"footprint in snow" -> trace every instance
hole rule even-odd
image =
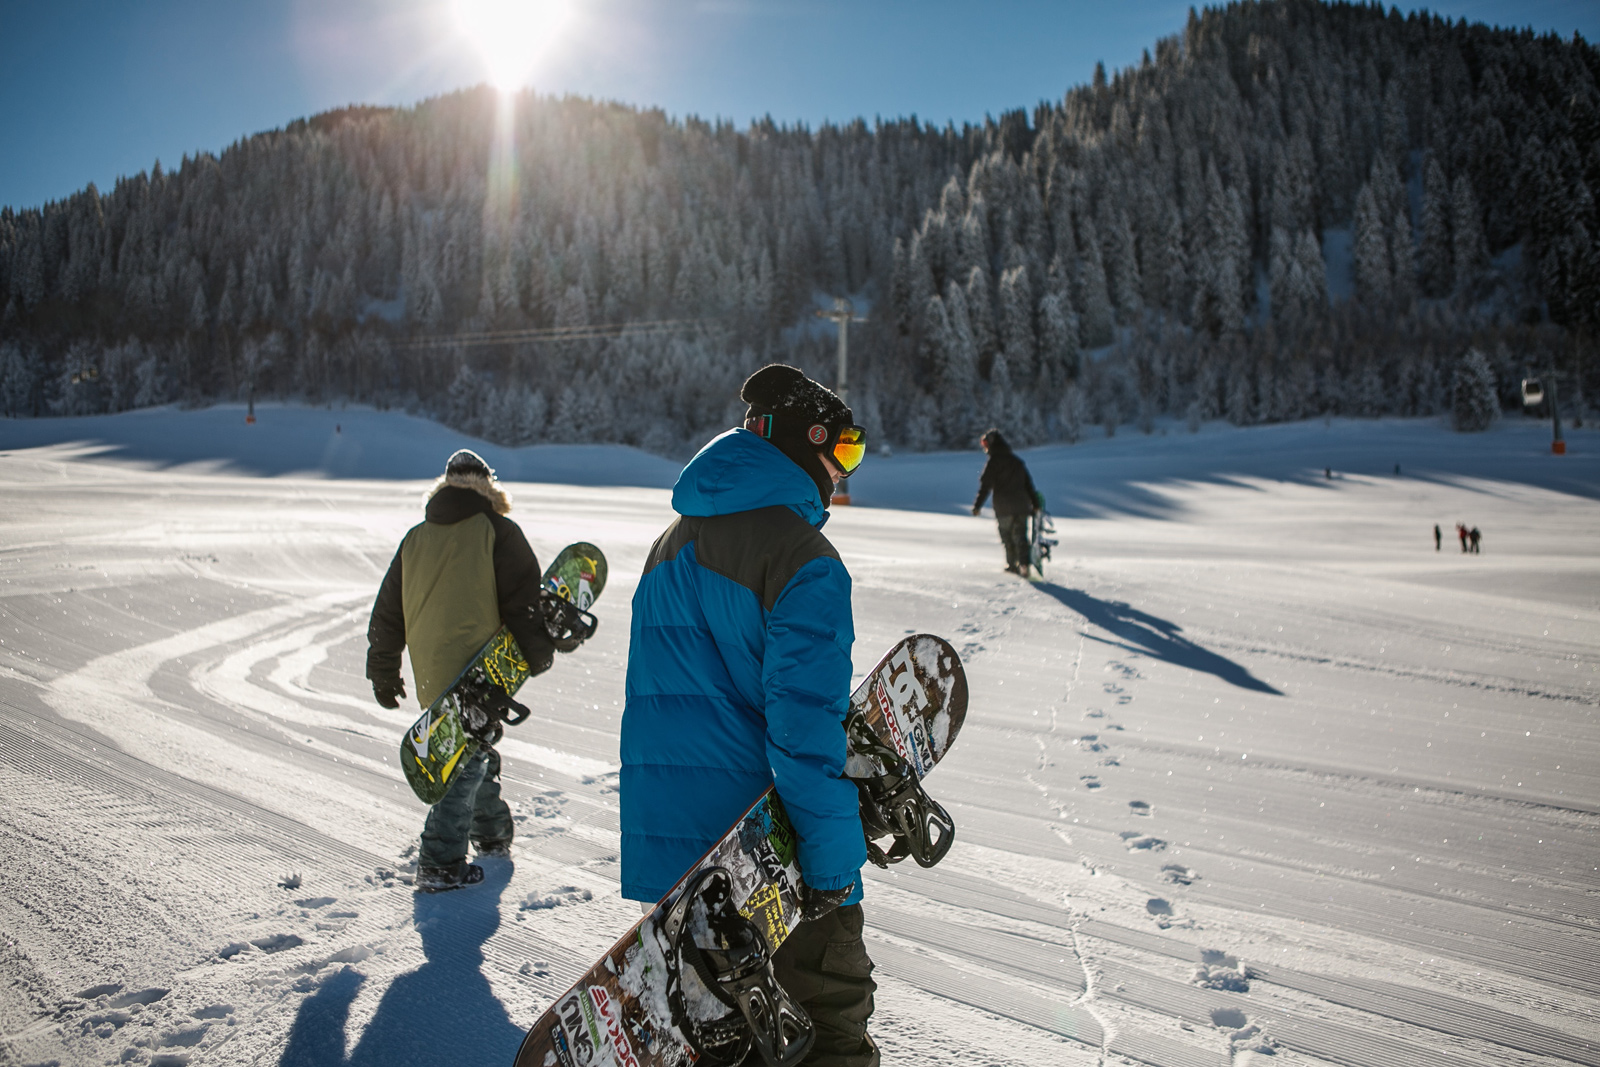
[[[1105,712],[1098,708],[1091,708],[1085,712],[1085,718],[1097,719],[1101,719],[1105,717]]]
[[[1127,664],[1117,661],[1111,661],[1106,666],[1106,671],[1119,674],[1126,679],[1133,680],[1142,679],[1144,675],[1135,668]]]
[[[1084,785],[1086,789],[1093,790],[1101,788],[1102,784],[1096,776],[1092,775],[1081,775],[1080,780]]]
[[[1119,835],[1128,851],[1143,851],[1156,852],[1165,850],[1168,844],[1164,840],[1154,836],[1141,834],[1136,831],[1123,831]]]
[[[74,995],[79,999],[89,1001],[105,996],[109,996],[120,991],[124,987],[119,983],[108,983],[90,987]]]
[[[158,1039],[158,1047],[192,1047],[200,1042],[209,1028],[209,1024],[168,1033]]]
[[[1088,752],[1098,752],[1105,751],[1106,746],[1099,742],[1098,734],[1086,734],[1073,741],[1074,745]]]
[[[1147,900],[1146,907],[1147,912],[1153,916],[1164,917],[1171,917],[1174,913],[1171,903],[1162,898],[1151,898]]]
[[[1212,1010],[1210,1014],[1213,1025],[1220,1028],[1231,1029],[1241,1028],[1247,1025],[1248,1021],[1243,1011],[1235,1008],[1220,1008]]]
[[[217,1004],[195,1009],[190,1013],[192,1017],[199,1019],[221,1019],[233,1014],[234,1010],[233,1006],[228,1004]]]
[[[1128,802],[1130,813],[1136,816],[1142,816],[1147,817],[1152,814],[1152,808],[1150,804],[1141,800],[1133,800]]]
[[[294,934],[276,934],[250,940],[250,943],[262,951],[269,954],[287,950],[297,947],[305,942],[302,938]]]
[[[620,775],[620,771],[610,771],[597,775],[585,775],[580,780],[581,784],[599,786],[599,792],[603,794],[617,792]]]
[[[1203,949],[1201,953],[1201,962],[1191,976],[1191,982],[1202,987],[1234,992],[1249,992],[1249,969],[1243,966],[1235,956],[1213,949]]]
[[[568,799],[557,792],[537,795],[532,800],[530,805],[532,814],[534,818],[546,820],[559,817]]]
[[[529,893],[519,905],[519,911],[551,909],[562,906],[586,903],[594,899],[591,890],[570,886],[562,886],[548,893],[536,891]]]
[[[1243,1011],[1232,1008],[1212,1009],[1211,1018],[1214,1026],[1223,1030],[1231,1031],[1228,1035],[1232,1053],[1249,1052],[1267,1055],[1275,1055],[1277,1048],[1276,1042],[1266,1035],[1259,1025],[1249,1023]]]
[[[1161,870],[1162,880],[1171,884],[1184,885],[1190,885],[1201,877],[1195,871],[1181,864],[1173,863],[1164,865]]]
[[[323,896],[298,900],[292,902],[298,907],[305,909],[319,909],[336,902],[336,898]]]

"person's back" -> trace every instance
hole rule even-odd
[[[1012,450],[999,430],[991,428],[979,441],[988,458],[980,476],[979,490],[972,507],[972,515],[979,515],[986,499],[993,493],[993,508],[1007,560],[1007,571],[1026,575],[1029,562],[1028,518],[1037,507],[1042,507],[1041,500],[1025,464]]]
[[[508,626],[534,676],[550,668],[555,648],[538,612],[541,581],[539,563],[519,526],[507,517],[511,501],[481,457],[464,448],[451,456],[428,498],[424,521],[407,532],[382,582],[369,623],[367,673],[379,704],[394,709],[406,695],[400,672],[402,652],[409,651],[420,705],[425,709],[444,693],[502,625]],[[496,732],[456,772],[447,795],[431,808],[421,838],[416,887],[431,892],[469,885],[483,879],[482,869],[466,862],[469,838],[482,855],[508,855],[515,827],[499,791],[500,757],[494,746]]]
[[[832,546],[813,524],[825,517],[816,489],[799,468],[751,432],[738,428],[714,440],[686,467],[673,492],[677,518],[651,548],[634,600],[622,735],[623,893],[641,901],[657,901],[773,780],[792,773],[832,794],[808,837],[840,838],[848,871],[860,834],[857,793],[847,782],[824,783],[822,773],[843,751],[842,719],[851,669],[850,580]],[[768,659],[803,654],[806,669],[788,673],[782,693],[768,693],[769,674],[790,665]],[[826,874],[817,857],[802,865],[810,879]],[[769,729],[786,741],[782,748],[768,744]]]
[[[871,1067],[878,1059],[866,1030],[875,986],[862,937],[860,868],[867,858],[856,787],[843,773],[853,634],[849,574],[820,529],[834,480],[864,455],[863,438],[840,400],[790,367],[767,367],[753,375],[740,395],[751,405],[746,425],[715,438],[687,465],[673,490],[676,519],[653,545],[634,597],[621,743],[622,896],[649,904],[661,898],[767,788],[775,786],[796,831],[805,918],[772,958],[778,980],[811,1014],[818,1036],[806,1064]]]

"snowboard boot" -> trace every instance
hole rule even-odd
[[[438,893],[481,883],[484,879],[484,870],[475,864],[468,864],[463,860],[453,865],[441,867],[419,867],[415,878],[414,887],[417,892]]]
[[[511,858],[511,840],[494,842],[474,843],[478,858]]]

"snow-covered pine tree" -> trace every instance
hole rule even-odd
[[[1039,329],[1039,366],[1037,378],[1041,401],[1056,396],[1076,373],[1079,350],[1077,337],[1078,327],[1070,308],[1064,308],[1064,293],[1051,291],[1041,298],[1038,309]]]
[[[1423,168],[1423,189],[1421,235],[1417,256],[1418,278],[1421,296],[1436,298],[1448,295],[1454,284],[1453,250],[1450,229],[1450,189],[1437,158],[1430,152]]]
[[[1450,190],[1450,223],[1454,273],[1453,290],[1465,298],[1472,296],[1490,261],[1490,255],[1483,239],[1483,223],[1478,214],[1478,203],[1472,192],[1472,181],[1464,174],[1456,174],[1456,181]]]
[[[1476,432],[1488,429],[1499,416],[1499,405],[1495,376],[1482,352],[1473,346],[1465,352],[1456,366],[1452,381],[1452,426],[1459,432]]]
[[[1060,434],[1068,443],[1075,444],[1079,440],[1088,417],[1087,405],[1078,383],[1075,381],[1068,384],[1058,405],[1057,415]]]
[[[1352,268],[1357,299],[1368,308],[1375,309],[1387,307],[1392,297],[1393,283],[1389,242],[1386,223],[1380,212],[1376,195],[1370,183],[1363,185],[1357,196],[1354,223],[1353,264]]]
[[[1026,265],[1019,264],[1003,272],[1000,283],[1000,325],[1002,348],[1007,360],[1007,368],[1012,380],[1025,390],[1036,375],[1036,339],[1033,321],[1033,303]]]
[[[1075,304],[1079,308],[1083,347],[1096,348],[1112,343],[1113,335],[1113,311],[1108,290],[1098,234],[1092,219],[1084,218],[1079,234],[1083,245],[1082,255],[1078,262],[1073,295]]]
[[[971,270],[965,284],[966,307],[979,360],[980,374],[999,349],[998,334],[995,328],[992,291],[987,267],[980,265]]]

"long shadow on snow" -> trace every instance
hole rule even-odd
[[[1184,668],[1208,673],[1241,688],[1274,695],[1284,695],[1281,691],[1252,675],[1248,669],[1181,636],[1181,628],[1173,623],[1134,608],[1123,602],[1103,601],[1084,592],[1040,581],[1033,587],[1056,599],[1082,616],[1089,623],[1115,636],[1119,640],[1111,641],[1089,634],[1089,638],[1134,652],[1142,653]]]
[[[280,1060],[280,1067],[393,1067],[397,1065],[434,1065],[444,1062],[487,1064],[511,1062],[524,1035],[511,1021],[482,973],[483,945],[498,927],[500,898],[510,880],[511,864],[497,861],[487,867],[485,882],[479,886],[437,895],[418,894],[414,903],[414,925],[420,936],[426,960],[422,966],[395,979],[383,996],[372,1019],[347,1058],[344,1053],[349,1010],[366,977],[350,966],[335,974],[302,1003]]]

